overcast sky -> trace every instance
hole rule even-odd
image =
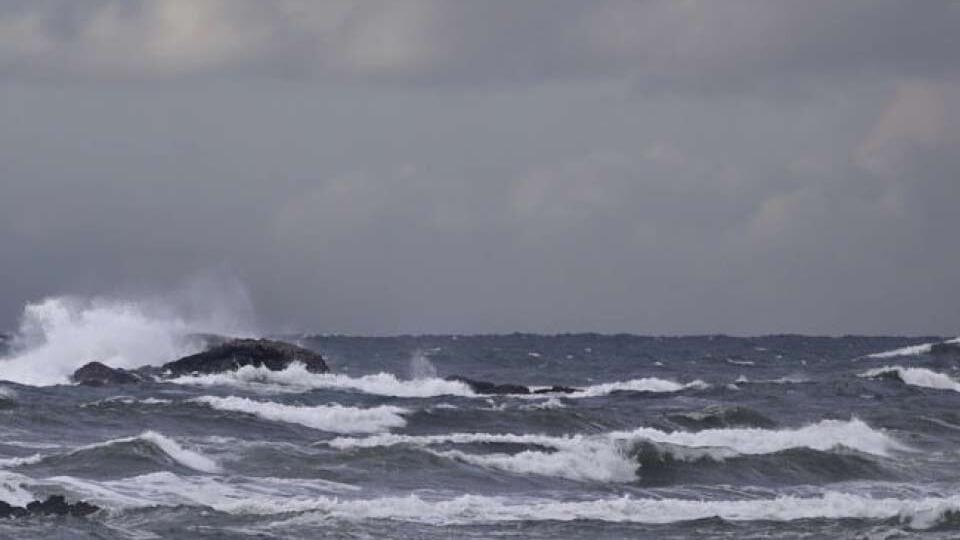
[[[960,322],[960,2],[942,1],[469,1],[158,0],[150,2],[75,0],[3,0],[0,14],[0,328],[14,328],[25,302],[61,293],[114,295],[126,290],[168,291],[196,275],[221,275],[246,285],[263,328],[377,334],[424,332],[588,331],[649,333],[841,333],[958,334]]]

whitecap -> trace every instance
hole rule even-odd
[[[218,410],[248,413],[267,420],[298,424],[320,430],[339,433],[375,433],[405,426],[406,422],[402,415],[408,413],[407,409],[394,406],[381,406],[370,408],[360,408],[344,406],[336,404],[317,406],[306,406],[288,405],[266,401],[259,401],[233,396],[227,397],[201,396],[190,401],[204,404]]]

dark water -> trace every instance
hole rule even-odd
[[[676,338],[582,335],[550,337],[515,335],[486,337],[308,338],[300,343],[326,355],[335,375],[247,370],[237,374],[119,388],[0,384],[0,499],[17,503],[54,493],[91,501],[105,509],[87,518],[29,518],[0,522],[2,538],[751,538],[960,538],[960,388],[957,357],[925,354],[871,358],[867,355],[940,338],[687,337]],[[441,380],[452,373],[496,382],[577,386],[584,391],[567,395],[473,397],[466,387]]]

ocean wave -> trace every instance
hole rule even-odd
[[[704,389],[710,386],[702,380],[697,380],[687,383],[680,383],[669,380],[651,377],[636,379],[600,384],[586,387],[579,391],[565,395],[564,397],[577,398],[605,396],[615,392],[637,392],[668,393],[691,389]]]
[[[656,444],[659,452],[669,455],[674,461],[723,460],[739,456],[771,454],[797,448],[804,448],[825,452],[845,448],[876,456],[887,456],[891,450],[908,450],[904,445],[856,418],[848,421],[826,420],[800,428],[779,430],[752,428],[711,429],[695,432],[676,431],[668,432],[652,428],[643,428],[592,435],[555,436],[527,434],[456,433],[441,435],[380,434],[362,438],[339,437],[325,443],[342,450],[403,445],[425,447],[432,454],[470,464],[517,474],[543,475],[575,480],[605,482],[631,482],[644,474],[638,452],[643,445]],[[548,450],[525,450],[516,454],[498,453],[469,453],[458,450],[434,450],[428,446],[478,444],[476,443],[534,445]]]
[[[661,499],[625,497],[574,501],[465,495],[451,499],[432,499],[414,495],[363,500],[347,500],[336,498],[323,498],[312,501],[313,511],[272,525],[270,529],[336,520],[390,519],[438,526],[519,521],[564,521],[582,520],[623,523],[665,524],[716,518],[734,522],[765,521],[783,522],[812,519],[894,520],[913,529],[928,529],[950,521],[960,507],[960,497],[929,497],[913,499],[877,498],[830,490],[818,496],[803,497],[785,496],[769,499],[732,500],[696,500],[669,498]],[[296,506],[307,510],[309,504]]]
[[[280,514],[314,507],[312,502],[325,499],[325,495],[355,492],[359,489],[352,485],[315,478],[307,479],[295,479],[268,477],[183,476],[167,471],[163,471],[115,480],[100,481],[68,476],[60,476],[43,479],[44,484],[59,484],[85,499],[112,509],[125,509],[158,506],[201,506],[236,514]]]
[[[155,448],[174,461],[193,470],[210,473],[215,473],[221,470],[218,464],[213,460],[199,453],[185,448],[174,440],[160,433],[153,431],[146,431],[135,436],[113,439],[107,441],[80,446],[64,454],[34,454],[30,456],[0,459],[0,468],[12,468],[33,465],[55,459],[67,458],[100,449],[132,444],[147,444]]]
[[[407,409],[394,406],[381,406],[369,408],[356,408],[336,404],[317,406],[305,406],[287,405],[271,402],[259,401],[233,396],[227,397],[201,396],[190,401],[204,404],[218,410],[248,413],[267,420],[298,424],[315,429],[338,433],[378,433],[405,426],[406,422],[402,415],[408,413]]]
[[[929,354],[937,343],[925,343],[896,349],[867,355],[868,358],[879,359],[884,359],[903,356],[916,356]],[[960,344],[960,337],[954,339],[948,340],[940,343],[947,344]]]
[[[321,374],[308,372],[302,364],[296,363],[283,370],[273,371],[263,367],[245,366],[234,372],[181,377],[168,381],[179,384],[202,386],[228,386],[252,389],[301,392],[317,389],[338,389],[392,397],[421,398],[450,395],[455,396],[472,397],[477,396],[468,386],[460,382],[434,378],[403,380],[392,374],[380,373],[356,377],[340,374]]]
[[[829,491],[809,496],[782,496],[774,498],[727,500],[706,500],[624,497],[566,501],[543,498],[467,495],[452,498],[430,497],[418,494],[364,499],[344,497],[345,493],[356,491],[353,486],[323,481],[270,478],[243,479],[215,477],[184,477],[166,471],[112,481],[96,481],[66,476],[44,479],[45,484],[58,484],[90,501],[115,509],[187,505],[203,507],[238,515],[269,515],[300,514],[265,526],[272,529],[338,520],[393,520],[440,526],[520,521],[560,521],[587,520],[603,522],[662,524],[717,518],[733,522],[764,521],[782,522],[811,519],[895,520],[913,529],[927,529],[952,522],[960,508],[960,497],[880,498],[838,491]]]
[[[379,373],[354,377],[342,374],[320,374],[308,372],[302,364],[294,364],[284,370],[274,371],[261,367],[245,366],[234,372],[179,377],[168,381],[177,384],[200,386],[228,386],[246,389],[280,392],[303,392],[316,389],[335,389],[402,398],[425,398],[443,396],[481,397],[463,382],[433,377],[404,380],[391,373]],[[565,398],[584,398],[605,396],[615,392],[676,392],[689,389],[702,389],[708,387],[707,383],[699,380],[683,383],[651,377],[588,386],[571,393],[562,393]],[[515,394],[521,397],[538,398],[554,394]]]
[[[908,385],[927,388],[946,390],[951,390],[956,392],[960,392],[960,383],[947,375],[924,368],[914,367],[889,366],[879,368],[871,369],[860,374],[861,377],[871,378],[887,376],[891,376]]]

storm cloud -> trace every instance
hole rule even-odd
[[[264,328],[356,333],[564,331],[659,333],[958,333],[960,326],[960,59],[960,3],[947,1],[745,2],[495,1],[320,2],[287,0],[13,1],[0,4],[0,328],[13,328],[25,302],[51,294],[118,294],[125,290],[166,291],[198,274],[226,275],[245,284]]]

